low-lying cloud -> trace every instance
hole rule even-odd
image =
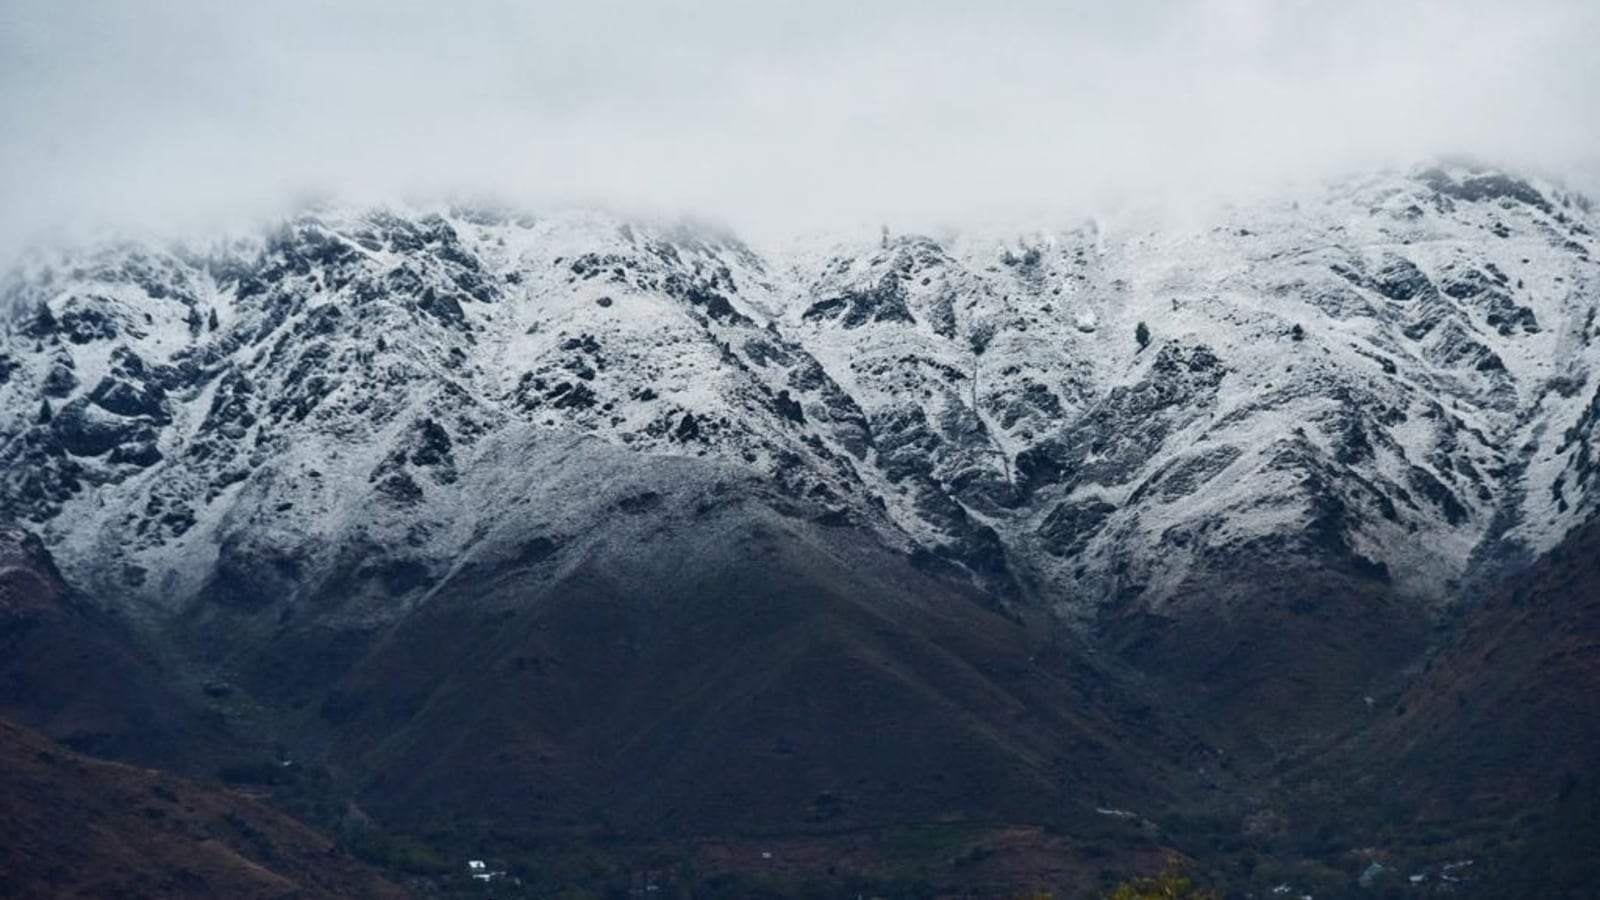
[[[363,201],[457,193],[526,202],[575,201],[714,217],[769,234],[874,220],[911,228],[965,220],[1080,213],[1117,200],[1193,199],[1242,192],[1279,180],[1457,152],[1581,177],[1600,161],[1600,5],[1584,0],[1410,2],[1271,0],[1039,2],[655,0],[589,0],[575,3],[207,0],[5,0],[0,18],[0,242],[81,227],[184,226],[279,209],[316,195]]]

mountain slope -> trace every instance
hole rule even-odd
[[[1359,180],[1276,205],[1235,210],[1208,227],[1113,234],[1098,226],[1007,243],[890,239],[876,252],[846,251],[825,261],[789,320],[882,432],[898,435],[952,496],[992,522],[1011,551],[1066,609],[1131,597],[1156,610],[1214,555],[1261,554],[1273,542],[1283,554],[1324,554],[1335,567],[1362,571],[1379,563],[1398,591],[1425,601],[1445,601],[1473,565],[1548,547],[1575,521],[1568,508],[1593,503],[1564,493],[1587,464],[1556,434],[1579,424],[1587,401],[1596,275],[1588,204],[1507,177],[1457,168]],[[855,311],[869,302],[883,311],[870,316]]]
[[[1457,167],[1356,181],[1280,204],[1232,211],[1211,226],[1113,234],[1098,226],[1013,240],[908,238],[766,257],[724,235],[574,214],[535,219],[468,211],[403,217],[382,210],[304,217],[259,241],[168,252],[126,245],[34,264],[7,289],[21,310],[4,351],[6,513],[42,525],[71,576],[150,608],[181,607],[205,585],[204,561],[253,515],[321,532],[450,487],[480,439],[517,426],[585,432],[641,453],[722,458],[961,562],[997,591],[1044,600],[1072,617],[1133,601],[1157,611],[1184,583],[1242,548],[1321,556],[1342,571],[1379,572],[1419,603],[1446,603],[1456,586],[1551,546],[1590,506],[1594,246],[1587,201],[1507,176]]]
[[[39,538],[15,526],[0,526],[0,715],[79,751],[193,771],[231,739],[204,716],[197,702],[171,681],[170,674],[115,615],[68,589]]]
[[[152,771],[99,761],[72,752],[0,719],[0,893],[17,898],[107,897],[151,898],[212,897],[267,898],[404,897],[406,893],[338,851],[328,839],[257,802],[218,787],[200,785]]]
[[[1083,659],[1071,645],[1055,645],[986,607],[981,596],[944,576],[922,572],[854,527],[804,523],[732,490],[711,498],[668,491],[652,496],[658,514],[601,541],[548,581],[496,566],[447,582],[429,604],[375,644],[324,703],[323,718],[336,720],[340,764],[381,775],[364,789],[364,805],[391,820],[421,822],[447,808],[542,829],[575,829],[600,820],[626,832],[718,834],[771,830],[828,832],[909,821],[1087,822],[1100,802],[1161,803],[1186,777],[1166,762],[1204,749]]]
[[[587,211],[531,216],[488,210],[334,210],[306,214],[256,237],[189,247],[106,245],[33,260],[5,283],[15,311],[0,347],[0,514],[37,530],[66,578],[172,691],[201,702],[223,731],[312,760],[396,819],[492,808],[557,831],[603,816],[643,829],[812,828],[824,817],[867,825],[953,816],[1071,821],[1099,802],[1099,784],[1153,803],[1185,793],[1216,747],[1253,772],[1310,755],[1370,721],[1367,699],[1402,692],[1443,623],[1538,557],[1596,512],[1596,216],[1586,200],[1539,181],[1456,163],[1353,180],[1188,223],[1093,223],[1032,235],[913,236],[761,251],[708,228],[629,222]],[[812,746],[791,737],[810,709],[841,730]],[[994,772],[994,784],[937,782],[953,770]],[[881,722],[908,737],[878,746]]]
[[[1424,672],[1399,700],[1394,716],[1370,738],[1383,758],[1402,773],[1403,792],[1418,806],[1421,815],[1450,818],[1493,815],[1505,809],[1549,804],[1576,780],[1588,780],[1600,755],[1600,728],[1594,720],[1593,703],[1600,672],[1600,523],[1578,530],[1525,574],[1491,595],[1467,616]]]

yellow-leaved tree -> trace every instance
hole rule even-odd
[[[1183,873],[1182,861],[1175,857],[1168,857],[1166,868],[1159,875],[1136,878],[1119,885],[1104,900],[1222,900],[1222,892],[1197,886],[1193,880]]]

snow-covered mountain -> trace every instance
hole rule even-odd
[[[304,215],[261,237],[201,247],[104,246],[30,260],[5,285],[13,313],[0,344],[0,515],[38,528],[67,577],[152,623],[219,599],[246,609],[334,615],[297,605],[336,583],[350,601],[336,615],[377,622],[409,610],[457,571],[550,534],[614,542],[618,509],[649,512],[670,480],[709,497],[733,484],[760,485],[799,517],[864,526],[929,565],[957,564],[1010,605],[1046,606],[1076,621],[1121,608],[1173,614],[1192,585],[1251,560],[1287,559],[1373,581],[1427,610],[1455,601],[1463,587],[1551,547],[1595,508],[1600,223],[1587,200],[1538,181],[1457,164],[1359,179],[1219,215],[1207,224],[1149,229],[1094,223],[1051,233],[935,239],[911,234],[762,253],[711,228],[641,224],[590,212],[527,216],[480,210],[342,210]]]

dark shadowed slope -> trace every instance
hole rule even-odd
[[[75,594],[63,581],[41,540],[24,529],[0,524],[0,714],[77,750],[141,763],[190,770],[206,767],[200,761],[214,754],[224,736],[216,724],[207,722],[154,657],[140,650],[130,631],[103,609]]]
[[[1169,796],[1191,743],[1077,656],[997,612],[961,582],[919,570],[860,529],[817,525],[736,495],[685,520],[666,511],[677,499],[656,497],[663,526],[634,541],[596,545],[549,581],[504,564],[446,583],[416,614],[383,637],[319,704],[306,733],[326,732],[336,747],[335,768],[362,774],[361,804],[383,820],[416,827],[454,819],[488,819],[510,828],[552,833],[601,825],[632,833],[793,833],[934,821],[1080,823],[1110,802],[1160,803]]]
[[[1169,704],[1191,711],[1213,742],[1226,748],[1236,761],[1272,765],[1313,749],[1371,721],[1368,697],[1392,695],[1404,682],[1403,669],[1419,660],[1429,635],[1428,616],[1399,597],[1385,579],[1331,565],[1308,554],[1276,556],[1267,548],[1258,555],[1239,558],[1231,569],[1185,580],[1166,610],[1108,617],[1101,632],[1128,664],[1140,668]]]
[[[1532,568],[1511,581],[1470,614],[1458,632],[1401,701],[1377,738],[1404,774],[1402,782],[1427,816],[1459,816],[1547,804],[1575,779],[1591,779],[1600,760],[1600,522],[1576,532]]]
[[[1382,698],[1370,713],[1370,724],[1307,768],[1288,777],[1306,791],[1306,802],[1328,804],[1321,816],[1347,824],[1369,844],[1380,832],[1391,849],[1441,847],[1455,858],[1477,858],[1475,897],[1589,898],[1599,874],[1593,849],[1600,840],[1600,643],[1600,521],[1580,528],[1526,571],[1509,579],[1458,623],[1406,691]]]
[[[239,794],[147,770],[90,759],[52,743],[33,733],[0,719],[0,896],[19,898],[266,898],[403,897],[405,893],[334,849],[331,841],[289,818]]]

